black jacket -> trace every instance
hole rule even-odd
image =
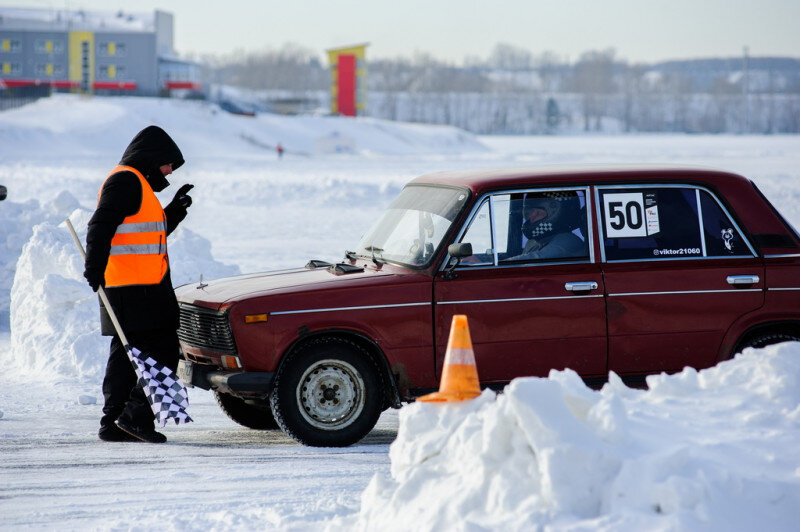
[[[111,241],[119,224],[127,217],[137,213],[142,203],[142,187],[136,175],[127,170],[111,175],[104,183],[100,200],[88,226],[85,268],[104,272],[108,261]],[[168,269],[160,284],[106,288],[106,293],[125,333],[148,330],[167,329],[175,330],[178,326],[178,307]],[[119,164],[132,167],[140,171],[156,193],[163,190],[169,183],[158,168],[171,162],[175,170],[185,162],[178,147],[166,132],[156,126],[149,126],[137,134],[126,149]],[[186,209],[174,200],[164,208],[167,220],[168,236],[186,216]],[[115,330],[101,301],[101,327],[103,335],[115,335]]]

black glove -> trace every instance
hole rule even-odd
[[[187,193],[195,186],[191,184],[185,184],[179,188],[174,197],[172,203],[181,206],[184,210],[188,208],[192,203],[192,199]]]
[[[105,287],[104,271],[94,268],[87,268],[84,272],[84,276],[87,280],[90,286],[94,292],[98,292],[98,287],[101,286]]]

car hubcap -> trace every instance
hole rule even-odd
[[[297,398],[301,413],[305,420],[313,426],[325,430],[338,430],[350,424],[362,412],[364,405],[364,382],[358,371],[350,364],[341,360],[327,359],[312,364],[301,377],[297,390]]]

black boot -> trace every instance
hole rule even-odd
[[[98,434],[99,439],[103,441],[114,442],[131,442],[140,441],[139,439],[118,428],[115,424],[100,427]]]
[[[150,443],[164,443],[167,441],[167,437],[151,428],[138,427],[121,418],[115,422],[116,426],[123,431],[136,439]]]

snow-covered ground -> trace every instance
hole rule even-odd
[[[236,273],[301,265],[311,258],[335,260],[354,244],[406,181],[419,174],[448,169],[598,163],[675,163],[720,167],[750,176],[791,222],[800,227],[800,137],[695,136],[474,137],[454,129],[328,117],[233,116],[201,103],[133,98],[84,98],[61,96],[0,114],[0,183],[9,188],[9,198],[0,204],[0,483],[0,529],[390,529],[527,530],[531,529],[796,530],[800,519],[800,343],[750,351],[713,369],[650,378],[650,391],[630,390],[614,380],[600,392],[589,390],[570,372],[553,373],[550,379],[519,379],[499,398],[488,392],[476,401],[458,406],[416,404],[385,413],[374,431],[358,445],[343,449],[304,449],[279,432],[246,430],[224,417],[207,391],[190,390],[192,425],[166,428],[168,445],[104,444],[95,438],[102,401],[100,387],[108,342],[98,334],[96,298],[81,279],[82,264],[62,223],[66,216],[83,232],[101,182],[135,132],[151,122],[162,126],[174,136],[187,161],[160,197],[166,202],[181,183],[195,183],[189,217],[169,242],[175,283]],[[280,141],[287,153],[279,160],[273,148]]]

